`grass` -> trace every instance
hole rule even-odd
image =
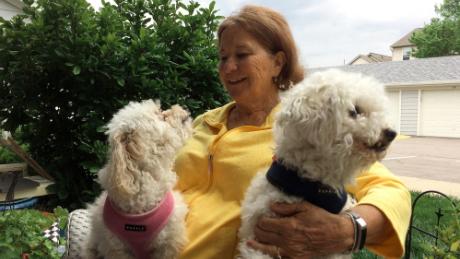
[[[437,230],[437,222],[438,218],[436,214],[440,208],[443,215],[440,219],[440,229],[444,228],[452,224],[454,217],[452,210],[452,203],[447,199],[439,195],[424,195],[418,200],[413,212],[414,216],[412,225],[431,233],[435,234]],[[432,250],[431,245],[435,245],[435,239],[426,235],[420,233],[419,231],[413,230],[412,234],[411,251],[411,258],[423,258],[429,255],[428,251]],[[372,254],[366,250],[364,250],[352,257],[355,259],[383,258]],[[412,202],[420,193],[418,192],[412,192]],[[438,247],[446,247],[442,242],[438,241]],[[460,201],[451,197],[456,204],[460,204]]]

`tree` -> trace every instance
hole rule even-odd
[[[444,0],[444,2],[438,6],[435,6],[435,11],[441,17],[432,18],[431,23],[426,25],[419,31],[415,32],[410,41],[416,45],[416,48],[414,52],[414,56],[419,58],[454,55],[460,54],[460,0]]]
[[[29,150],[33,157],[54,176],[57,182],[54,189],[63,205],[73,209],[91,201],[99,191],[99,186],[94,181],[95,175],[106,159],[105,125],[116,111],[131,101],[146,99],[159,99],[165,107],[178,103],[188,108],[194,115],[223,104],[228,100],[219,82],[217,70],[218,58],[215,35],[219,19],[213,2],[205,8],[194,2],[185,4],[178,0],[115,0],[113,4],[104,2],[102,8],[97,12],[84,0],[25,0],[24,14],[16,16],[10,21],[0,20],[0,128],[13,132],[20,127],[21,136],[13,136],[29,146]]]

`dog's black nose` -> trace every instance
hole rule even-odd
[[[385,129],[384,131],[384,135],[387,141],[390,142],[394,140],[397,134],[396,132],[390,129]]]

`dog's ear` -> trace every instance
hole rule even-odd
[[[171,108],[167,110],[162,112],[163,115],[166,122],[173,126],[180,126],[184,121],[189,119],[189,113],[179,105],[175,105],[171,106]]]
[[[191,118],[189,112],[178,105],[174,105],[169,109],[167,110],[162,112],[164,119],[168,124],[174,128],[177,134],[181,136],[181,139],[186,139],[190,136],[191,130]]]
[[[111,166],[108,177],[109,188],[113,188],[117,192],[123,195],[132,195],[139,191],[139,185],[135,181],[136,178],[140,171],[139,166],[143,159],[145,150],[142,146],[142,142],[140,138],[140,134],[135,130],[132,131],[115,134],[110,140],[111,149],[110,166]]]
[[[318,145],[324,145],[331,142],[335,139],[337,132],[337,100],[332,97],[334,96],[322,91],[315,94],[311,93],[304,95],[300,95],[290,99],[289,101],[285,103],[277,118],[277,127],[283,128],[302,139],[315,146]]]

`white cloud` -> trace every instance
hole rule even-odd
[[[434,13],[434,4],[439,1],[402,0],[387,0],[383,1],[375,0],[353,0],[343,1],[333,0],[332,2],[335,10],[337,10],[339,14],[348,19],[366,22],[392,22],[390,21],[409,19],[422,20],[430,16]]]

